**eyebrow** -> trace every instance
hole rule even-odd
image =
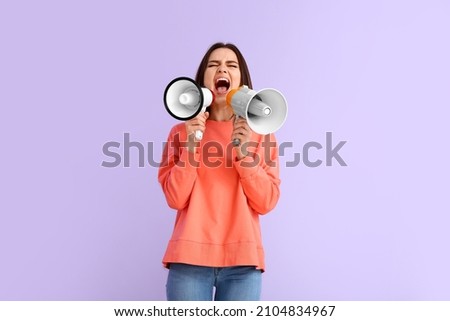
[[[233,64],[238,64],[238,62],[233,60],[230,60],[226,61],[226,64],[235,63]],[[220,63],[220,61],[218,60],[212,60],[208,61],[208,63]]]

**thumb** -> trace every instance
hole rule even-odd
[[[205,119],[207,119],[209,116],[209,112],[205,112],[204,115],[205,115]]]

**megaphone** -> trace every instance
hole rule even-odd
[[[255,132],[263,135],[275,132],[284,124],[287,116],[287,102],[283,95],[278,90],[270,88],[260,90],[258,92],[248,88],[246,85],[230,91],[227,95],[227,104],[233,108],[235,114],[240,117],[245,118],[250,128]],[[233,145],[238,146],[240,145],[240,140],[238,139],[233,140]]]
[[[200,112],[204,112],[209,105],[211,105],[214,99],[213,93],[209,89],[199,86],[193,79],[186,77],[178,77],[170,82],[167,86],[164,93],[164,101],[165,107],[169,114],[176,119],[184,121],[189,120],[197,116]],[[202,140],[203,133],[198,129],[195,134],[195,135],[198,140]]]

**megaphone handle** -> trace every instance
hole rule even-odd
[[[203,136],[203,132],[200,130],[196,130],[195,135],[196,139],[200,141],[201,139],[202,141]]]
[[[238,147],[241,143],[240,139],[236,138],[232,140],[234,141],[232,142],[233,146]],[[238,121],[239,116],[237,114],[234,121],[236,124],[237,119]]]

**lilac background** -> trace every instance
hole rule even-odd
[[[193,76],[205,49],[218,40],[237,43],[248,61],[256,89],[275,87],[285,94],[290,108],[287,123],[277,134],[279,142],[291,141],[295,145],[281,158],[282,196],[276,209],[261,219],[267,260],[263,292],[264,300],[450,300],[449,165],[448,136],[450,72],[450,6],[448,1],[236,1],[219,2],[205,1],[52,1],[3,1],[0,5],[0,103],[1,107],[0,300],[164,300],[166,272],[160,262],[172,229],[175,213],[166,205],[153,167],[138,168],[137,149],[133,149],[131,168],[103,168],[100,162],[112,160],[102,154],[102,145],[109,141],[123,142],[123,133],[130,133],[132,141],[154,142],[153,161],[159,161],[161,145],[174,122],[162,105],[162,93],[169,80],[181,75]],[[309,140],[325,144],[325,132],[332,131],[334,143],[347,141],[340,153],[349,166],[291,167],[286,166]],[[323,150],[311,153],[311,159],[324,158]]]

